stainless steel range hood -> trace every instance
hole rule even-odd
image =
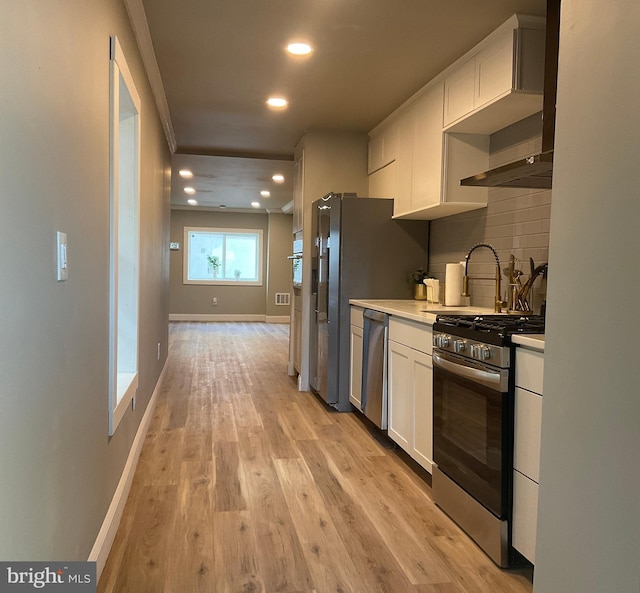
[[[553,156],[555,125],[555,112],[558,58],[560,5],[560,0],[547,0],[544,84],[542,150],[540,154],[528,157],[461,180],[459,185],[466,186],[507,187],[547,189],[552,188]]]

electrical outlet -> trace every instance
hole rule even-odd
[[[213,297],[212,300],[212,306],[217,306],[218,304],[218,299],[217,297]]]

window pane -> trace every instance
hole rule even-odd
[[[185,268],[184,283],[227,283],[244,282],[254,284],[261,284],[261,251],[262,231],[244,230],[201,229],[187,228],[185,232]]]
[[[225,259],[225,279],[232,279],[250,281],[257,281],[257,236],[245,234],[243,235],[231,235],[227,236]]]

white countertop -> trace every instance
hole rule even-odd
[[[371,299],[367,300],[361,299],[352,299],[349,301],[351,305],[374,309],[392,315],[430,325],[434,323],[438,314],[467,314],[472,315],[479,314],[492,314],[493,310],[488,308],[470,307],[448,307],[438,304],[427,303],[427,301],[413,300],[399,300]]]
[[[512,335],[512,342],[528,348],[542,352],[544,352],[545,344],[545,338],[544,334],[520,334],[516,335]]]
[[[493,314],[493,310],[488,308],[470,307],[448,307],[438,304],[434,304],[419,300],[363,299],[350,299],[350,305],[369,308],[402,318],[430,325],[435,323],[437,314],[466,314],[470,315]],[[513,343],[539,351],[544,351],[544,335],[534,334],[521,334],[512,336]]]

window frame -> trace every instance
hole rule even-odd
[[[140,181],[141,159],[141,100],[117,36],[111,36],[110,41],[110,274],[109,359],[109,418],[108,435],[112,436],[129,408],[135,404],[135,397],[139,383],[140,265]],[[121,159],[121,115],[126,114],[126,108],[130,110],[123,129],[130,143],[126,148],[134,158],[123,169]],[[125,85],[129,97],[121,97],[121,83]],[[121,190],[125,181],[129,191],[127,196],[122,195]],[[125,214],[121,208],[128,208]],[[123,251],[129,257],[123,258]]]
[[[183,261],[183,284],[188,285],[206,285],[211,286],[215,285],[224,286],[264,286],[264,233],[263,229],[255,228],[230,228],[208,227],[184,227],[183,242],[184,240]],[[226,236],[233,235],[249,234],[257,236],[257,280],[229,279],[221,278],[201,279],[189,279],[189,272],[190,239],[189,234],[193,232],[206,233],[218,233]]]

